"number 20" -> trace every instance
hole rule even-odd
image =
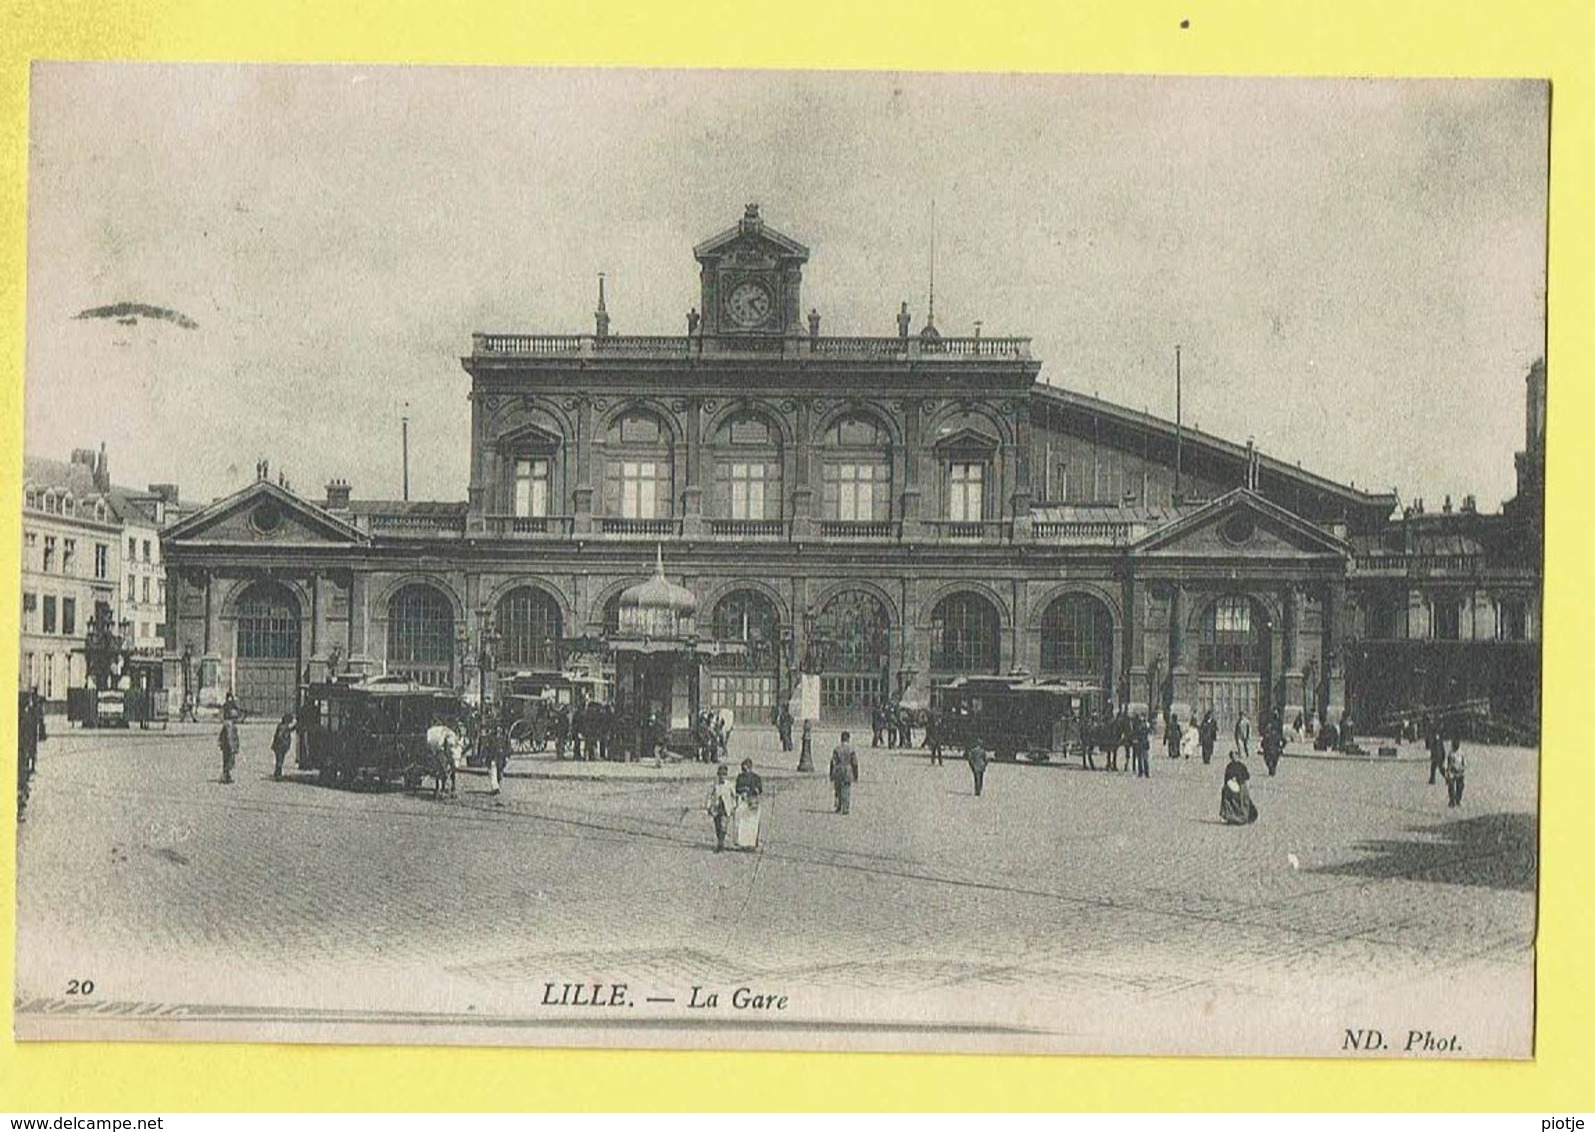
[[[95,985],[92,980],[68,979],[66,994],[71,995],[90,995],[94,993]]]

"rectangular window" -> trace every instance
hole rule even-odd
[[[142,541],[142,560],[147,563],[151,560],[151,541],[147,539]]]
[[[984,518],[983,463],[954,463],[950,467],[949,480],[948,519],[957,522],[981,522]]]
[[[760,463],[747,463],[733,462],[730,466],[729,490],[730,519],[761,520],[766,517],[766,487],[767,465]]]
[[[1433,606],[1433,638],[1438,640],[1460,641],[1460,628],[1461,606],[1460,600],[1436,601]]]
[[[142,579],[141,592],[141,601],[147,604],[151,601],[151,578],[146,576]]]
[[[157,590],[157,602],[163,606],[166,604],[166,583],[164,578],[158,578],[156,582]]]
[[[46,655],[43,659],[43,686],[42,693],[45,699],[50,699],[54,697],[54,686],[55,664],[57,658],[53,655]]]
[[[136,547],[137,543],[136,539],[129,537],[128,542],[127,557],[129,562],[136,560]]]
[[[109,549],[108,545],[96,542],[94,550],[94,578],[102,580],[108,578],[108,559]]]
[[[650,461],[623,461],[620,468],[620,517],[631,519],[651,519],[657,517],[657,506],[659,486],[658,463]]]
[[[56,564],[56,550],[57,540],[55,536],[46,536],[44,540],[44,548],[42,570],[46,573],[54,572]]]
[[[517,459],[515,463],[514,512],[515,517],[544,517],[548,515],[550,474],[550,461],[546,459]]]
[[[71,538],[64,538],[62,545],[62,573],[68,576],[74,575],[76,566],[76,540]]]
[[[31,652],[24,652],[22,669],[24,686],[28,688],[34,688],[37,684],[36,659],[35,654]]]
[[[888,501],[886,487],[888,469],[882,464],[834,463],[824,468],[825,514],[826,519],[845,521],[882,521],[888,517]]]
[[[132,574],[127,575],[126,596],[126,602],[129,603],[136,601],[136,577]]]
[[[32,531],[25,531],[24,536],[24,551],[22,561],[23,570],[34,570],[35,555],[37,547],[37,534]]]
[[[22,628],[26,633],[35,631],[37,618],[38,594],[25,591],[22,595]]]
[[[1527,611],[1525,603],[1519,600],[1504,600],[1497,606],[1497,639],[1507,641],[1523,641],[1527,639]]]
[[[43,620],[42,631],[47,634],[52,634],[56,632],[57,624],[57,598],[52,595],[44,595],[43,600]]]
[[[74,598],[63,598],[61,605],[62,634],[70,636],[76,634],[76,623],[75,619],[76,603]]]

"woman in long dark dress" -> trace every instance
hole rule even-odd
[[[1230,760],[1225,769],[1223,788],[1221,794],[1220,817],[1224,823],[1238,825],[1249,824],[1257,820],[1258,812],[1250,797],[1247,786],[1249,771],[1237,754],[1232,754]]]

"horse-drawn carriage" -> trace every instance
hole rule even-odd
[[[301,769],[318,772],[324,783],[351,786],[362,780],[400,780],[413,789],[425,778],[447,772],[428,743],[428,731],[436,724],[445,724],[465,736],[469,708],[456,693],[400,679],[383,677],[354,683],[339,682],[315,684],[308,686],[298,715],[300,739],[296,765]]]
[[[963,749],[977,742],[1001,761],[1016,761],[1021,755],[1033,762],[1047,762],[1054,756],[1085,755],[1094,737],[1091,724],[1103,701],[1102,690],[1094,684],[1063,680],[1039,680],[1025,676],[965,676],[937,689],[934,710],[942,729],[943,744]]]
[[[497,704],[498,721],[511,751],[515,753],[542,752],[561,738],[569,738],[571,722],[578,708],[596,698],[598,680],[557,671],[517,672],[503,681]]]

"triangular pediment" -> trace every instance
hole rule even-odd
[[[998,439],[986,433],[973,428],[964,427],[935,438],[932,446],[938,450],[955,449],[974,449],[988,451],[996,449],[1000,443]]]
[[[1351,547],[1345,541],[1247,489],[1236,489],[1155,531],[1131,547],[1131,555],[1139,557],[1286,559],[1351,557]]]
[[[751,262],[764,259],[776,262],[793,260],[806,261],[810,251],[803,245],[768,226],[758,217],[757,206],[750,206],[747,214],[739,224],[695,246],[693,252],[698,260],[726,260],[734,262]]]
[[[168,543],[205,544],[267,544],[296,545],[354,544],[369,541],[363,532],[329,512],[268,481],[260,480],[198,511],[165,531],[162,540]]]

